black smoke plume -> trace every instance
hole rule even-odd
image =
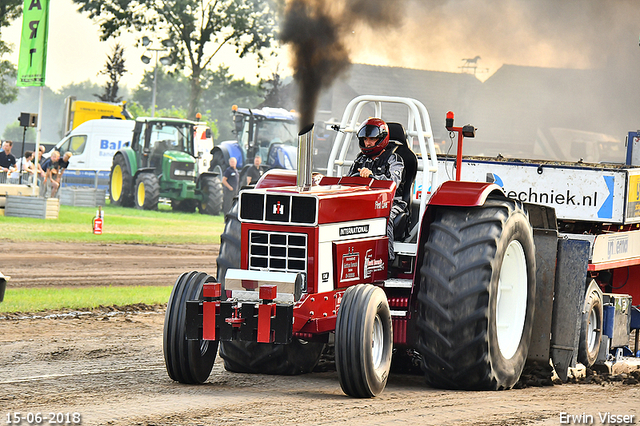
[[[346,34],[359,24],[374,26],[381,30],[385,30],[390,22],[399,20],[400,12],[399,1],[371,0],[292,0],[287,3],[284,21],[281,30],[281,41],[292,46],[294,77],[299,87],[298,108],[301,114],[300,123],[301,128],[313,122],[320,92],[324,88],[329,87],[338,76],[347,69],[350,63],[349,52],[344,40]]]

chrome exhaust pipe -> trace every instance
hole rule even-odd
[[[307,191],[312,187],[313,146],[314,134],[313,132],[314,124],[312,123],[301,130],[298,135],[298,144],[297,171],[297,179],[296,183],[299,191]]]

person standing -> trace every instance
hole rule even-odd
[[[16,164],[16,158],[11,153],[12,145],[13,145],[12,141],[5,140],[2,145],[2,151],[0,151],[0,172],[4,172],[3,180],[5,180],[9,173],[17,171]]]
[[[261,167],[261,158],[258,154],[254,158],[254,162],[253,166],[248,169],[246,176],[247,180],[246,184],[249,185],[253,183],[254,185],[259,180],[263,173]]]
[[[228,213],[231,208],[232,201],[236,193],[238,187],[239,179],[239,175],[237,169],[236,170],[237,161],[235,157],[231,157],[229,160],[229,167],[224,171],[223,176],[222,182],[223,188],[223,211],[225,214]]]

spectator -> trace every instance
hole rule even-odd
[[[61,183],[62,176],[65,170],[68,168],[69,164],[69,159],[73,156],[72,152],[68,151],[67,151],[59,161],[60,169],[60,171],[58,177],[58,183]]]
[[[17,160],[16,167],[16,172],[12,173],[11,178],[16,180],[20,179],[20,184],[28,182],[28,178],[25,174],[33,175],[35,172],[35,167],[33,163],[34,155],[33,151],[26,151],[23,157]],[[23,176],[21,179],[21,175]]]
[[[229,166],[223,174],[222,184],[223,186],[223,211],[225,214],[229,212],[232,202],[233,198],[236,194],[237,188],[238,188],[239,178],[237,168],[236,170],[237,161],[235,157],[231,157],[229,160]]]
[[[248,178],[246,184],[249,185],[252,183],[256,184],[264,172],[260,169],[261,163],[261,157],[257,154],[254,159],[254,165],[248,169],[246,177]]]
[[[46,149],[43,145],[39,146],[38,158],[36,162],[37,171],[38,175],[38,185],[42,187],[44,180],[45,176],[45,172],[42,168],[42,164],[48,159],[43,159],[43,155]]]
[[[59,161],[60,159],[60,153],[54,150],[51,154],[50,158],[45,161],[42,165],[42,168],[45,173],[45,177],[41,191],[41,195],[45,196],[48,188],[51,188],[51,198],[55,197],[57,191],[59,186],[58,174],[60,167]]]
[[[12,145],[13,145],[12,141],[4,140],[2,147],[2,151],[0,151],[0,172],[13,172],[17,170],[16,165],[16,158],[11,153]]]

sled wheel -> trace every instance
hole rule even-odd
[[[135,208],[143,210],[157,210],[160,191],[158,178],[154,175],[150,173],[143,173],[138,176],[136,180],[135,203]]]
[[[114,158],[110,174],[109,187],[109,195],[111,205],[118,206],[129,207],[133,206],[133,195],[131,192],[133,182],[131,173],[126,162],[121,154],[116,154]]]
[[[431,386],[448,389],[494,390],[511,388],[517,381],[524,367],[531,337],[535,298],[535,257],[532,228],[520,203],[505,199],[488,199],[484,206],[472,208],[443,207],[436,210],[428,239],[424,246],[418,297],[418,311],[419,348],[427,381]]]
[[[200,203],[199,210],[201,214],[218,215],[222,209],[223,195],[222,184],[219,176],[203,176],[201,180],[201,188],[203,197]]]
[[[224,365],[226,370],[239,373],[283,375],[294,375],[310,373],[316,365],[324,348],[324,342],[310,342],[294,338],[291,343],[284,345],[252,342],[230,341],[222,341],[220,347],[220,355],[224,360]]]
[[[180,275],[174,286],[166,309],[163,337],[163,349],[166,369],[172,380],[187,384],[195,384],[204,383],[210,375],[216,356],[218,347],[218,341],[198,340],[186,340],[186,300],[202,300],[202,290],[205,282],[216,282],[210,275],[194,271]]]
[[[390,311],[385,293],[381,288],[370,285],[361,284],[349,288],[345,291],[337,316],[335,339],[335,362],[339,380],[342,390],[349,396],[364,398],[376,396],[382,392],[386,385],[390,369],[393,346],[393,338]]]
[[[578,361],[587,367],[591,367],[597,359],[602,339],[603,309],[603,303],[599,292],[594,287],[590,286],[585,298],[581,327],[578,356]]]

